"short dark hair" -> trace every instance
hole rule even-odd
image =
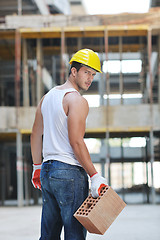
[[[69,73],[70,76],[72,67],[75,67],[77,71],[78,72],[82,66],[82,64],[78,62],[74,61],[73,61],[70,68]]]

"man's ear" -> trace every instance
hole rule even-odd
[[[77,69],[74,67],[71,68],[71,72],[73,76],[74,77],[75,77],[77,73]]]

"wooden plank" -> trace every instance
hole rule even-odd
[[[61,36],[61,32],[64,31],[66,37],[94,37],[103,37],[105,29],[109,30],[108,31],[108,36],[146,36],[147,34],[148,25],[124,25],[126,26],[113,25],[109,26],[101,25],[99,26],[86,26],[78,27],[80,26],[75,27],[73,26],[61,28],[62,27],[56,27],[36,28],[21,28],[20,31],[23,38],[60,38]]]
[[[5,31],[0,31],[0,39],[14,39],[15,37],[15,31],[13,30],[14,31],[7,30],[3,30]]]
[[[139,49],[142,49],[146,46],[143,44],[144,45],[140,44],[142,45],[136,44],[123,44],[123,52],[136,52],[141,50]],[[43,50],[45,54],[50,55],[57,53],[60,53],[60,46],[43,46]],[[104,50],[104,45],[97,45],[97,46],[93,44],[87,45],[86,43],[85,47],[88,48],[94,49],[95,51],[99,52],[99,48],[100,49]],[[118,52],[118,45],[109,45],[109,51],[112,52]],[[73,45],[71,46],[67,46],[67,49],[73,51],[71,52],[76,52],[77,50],[77,45],[73,46]]]

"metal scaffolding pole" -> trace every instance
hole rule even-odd
[[[158,99],[159,109],[160,107],[160,35],[159,33],[158,40]]]
[[[37,97],[37,105],[41,99],[43,94],[42,87],[42,69],[43,65],[42,58],[43,57],[42,54],[42,41],[41,39],[37,39],[37,50],[36,48],[37,52],[36,50],[37,62],[37,86],[36,91],[37,95],[36,93]]]
[[[105,84],[104,85],[105,81],[105,74],[103,73],[101,78],[98,83],[98,90],[100,98],[99,102],[101,107],[102,106],[104,105],[104,98]]]
[[[65,79],[65,64],[64,60],[65,48],[65,34],[63,29],[61,32],[61,62],[60,77],[60,83],[63,84],[65,80],[64,77]]]
[[[122,197],[125,202],[125,200],[124,185],[124,155],[123,142],[123,138],[121,138],[121,162],[122,170],[121,174],[122,180]]]
[[[156,195],[154,185],[154,175],[153,171],[154,157],[154,144],[153,127],[153,88],[153,82],[151,66],[151,62],[152,46],[152,31],[150,28],[148,31],[148,67],[149,71],[150,87],[149,91],[150,103],[150,120],[151,124],[150,135],[150,155],[151,173],[151,188],[152,204],[156,203],[155,202],[155,199]]]
[[[80,37],[78,37],[77,41],[78,39],[78,44],[77,47],[78,45],[78,49],[79,51],[82,47],[82,38]]]
[[[31,104],[32,106],[36,106],[36,86],[35,85],[36,81],[36,77],[35,76],[33,66],[30,70],[30,74],[31,84]]]
[[[134,162],[131,163],[132,167],[132,187],[134,184]]]
[[[15,101],[16,107],[19,107],[20,105],[20,87],[21,71],[21,36],[19,30],[17,29],[15,33]]]
[[[151,172],[151,200],[152,204],[155,204],[156,200],[156,194],[154,186],[154,173],[153,169],[154,159],[154,141],[153,130],[151,130],[150,133],[150,156]]]
[[[111,185],[111,179],[110,162],[110,152],[109,137],[110,137],[109,130],[109,102],[110,86],[109,78],[109,74],[107,71],[106,76],[106,86],[107,100],[107,104],[106,108],[107,106],[106,121],[106,128],[107,128],[106,132],[106,136],[107,148],[106,161],[108,169],[108,184]],[[105,56],[107,62],[108,60],[108,33],[107,28],[104,33],[105,50]]]
[[[145,84],[145,78],[144,74],[145,70],[145,55],[143,47],[143,39],[144,38],[140,37],[140,44],[139,42],[140,46],[140,52],[142,63],[142,69],[140,73],[140,80],[139,78],[140,82],[140,90],[143,96],[143,100],[142,100],[144,103],[144,98]]]
[[[101,143],[100,154],[100,159],[101,169],[101,173],[103,177],[106,177],[105,168],[105,164],[106,164],[104,152],[105,152],[105,143],[104,139],[101,139]]]
[[[22,0],[17,0],[18,2],[18,14],[19,16],[22,15]]]
[[[110,82],[108,69],[107,67],[106,78],[106,86],[107,100],[107,108],[109,105],[109,101],[110,87]],[[105,49],[105,59],[107,63],[108,61],[108,46],[109,48],[108,43],[108,32],[109,31],[105,30],[104,35]],[[108,124],[108,121],[107,122]]]
[[[20,132],[17,132],[16,137],[16,143],[17,159],[17,195],[18,207],[22,207],[23,205],[23,199],[24,201],[23,193],[23,164],[22,147],[22,136]]]
[[[149,196],[149,186],[148,171],[148,139],[146,136],[146,141],[145,154],[146,162],[145,160],[146,164],[146,189],[147,203],[151,202],[150,201]]]
[[[101,79],[98,80],[98,91],[100,98],[99,102],[100,106],[103,106],[104,104],[104,100],[105,86],[105,80],[106,76],[105,73],[102,73],[101,75]],[[102,64],[103,62],[104,58],[103,60],[102,58]]]
[[[106,76],[104,72],[101,74],[101,79],[98,80],[98,90],[100,97],[99,103],[101,107],[103,105],[104,107],[104,102],[105,86],[105,80]],[[101,64],[103,67],[103,63],[105,59],[104,60],[103,47],[103,39],[101,39],[100,48],[100,54],[101,52],[100,57]]]
[[[1,158],[0,173],[0,198],[2,205],[3,206],[5,202],[6,184],[6,171],[7,173],[5,165],[6,159],[6,150],[4,144],[1,144],[0,151],[1,149]]]
[[[104,100],[105,84],[105,80],[106,76],[105,73],[102,73],[101,75],[101,79],[98,80],[98,90],[100,98],[100,101],[99,102],[100,106],[104,106]],[[106,177],[105,167],[106,165],[106,160],[104,156],[103,157],[102,156],[100,160],[101,162],[101,172],[103,177]],[[104,139],[101,139],[101,148],[100,152],[103,152],[103,150],[105,147],[105,143]],[[100,58],[102,65],[104,60],[103,57],[104,59],[104,55],[102,54],[101,54],[102,58],[101,56],[101,59]],[[103,50],[101,48],[101,53],[102,53]],[[102,47],[102,44],[101,45]]]
[[[28,65],[27,61],[28,57],[27,44],[27,40],[25,39],[23,39],[23,106],[29,106],[29,82],[28,69]]]
[[[152,48],[152,31],[150,28],[148,31],[148,66],[149,76],[150,84],[149,93],[151,112],[152,115],[151,116],[152,118],[153,112],[153,79],[151,66],[151,62]],[[153,120],[151,123],[152,127],[153,125]]]
[[[121,98],[121,104],[123,104],[123,81],[122,66],[122,38],[120,35],[119,40],[119,47],[120,61],[120,68],[119,83],[119,90]]]
[[[28,205],[29,205],[29,180],[30,180],[28,175],[29,169],[29,165],[27,159],[27,152],[28,150],[26,146],[25,145],[24,151],[24,155],[23,153],[24,157],[24,184],[25,188],[24,186],[25,198],[25,204]]]

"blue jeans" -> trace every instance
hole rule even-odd
[[[49,160],[51,161],[44,162],[42,166],[41,173],[42,198],[43,200],[42,214],[41,225],[41,235],[40,240],[61,240],[60,234],[61,235],[62,226],[64,226],[64,232],[65,240],[86,240],[86,229],[72,216],[88,195],[88,178],[86,173],[84,169],[80,167],[63,163],[59,161]]]

